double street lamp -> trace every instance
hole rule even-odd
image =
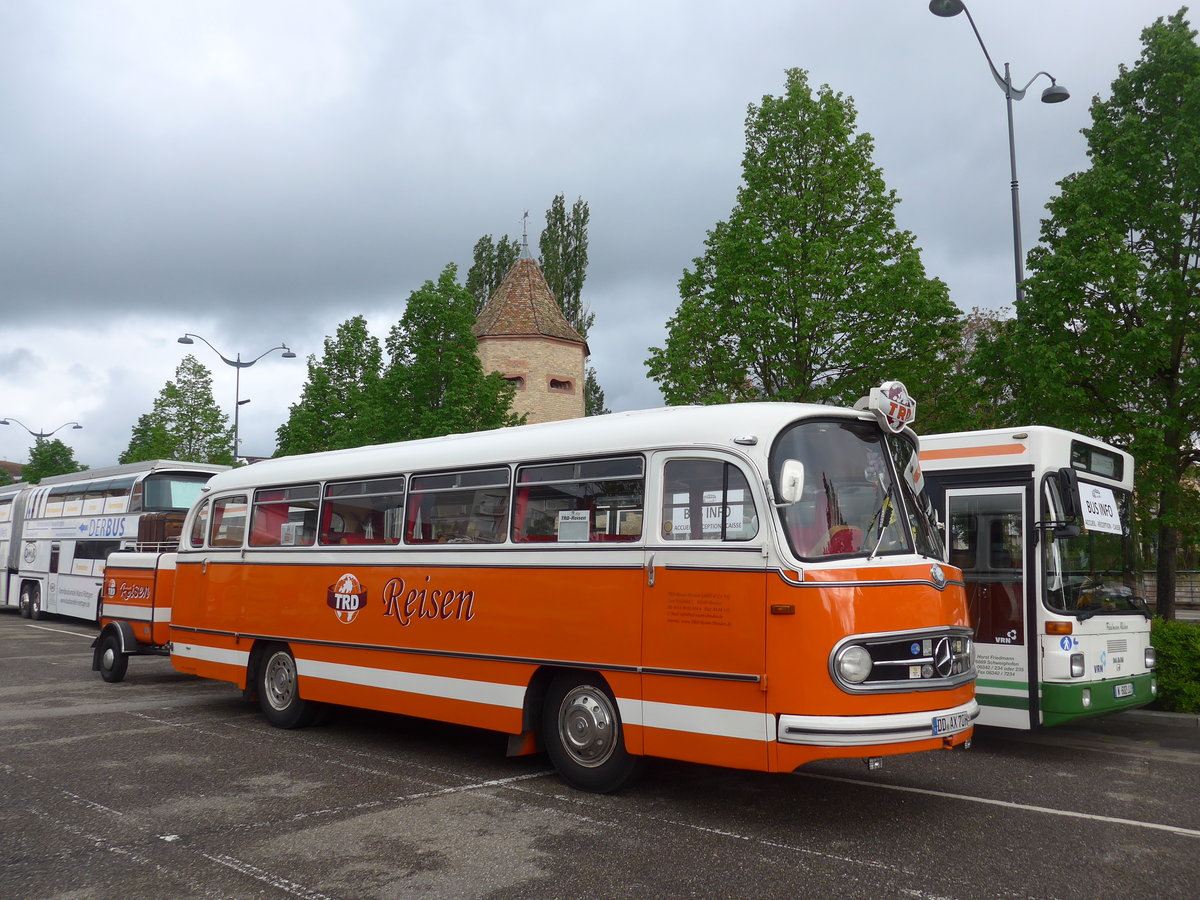
[[[0,426],[6,426],[12,424],[18,425],[26,431],[39,442],[50,437],[58,431],[70,425],[73,430],[81,430],[83,426],[78,423],[73,421],[64,423],[51,431],[42,432],[33,430],[20,421],[12,417],[9,417],[0,419]]]
[[[1019,304],[1023,297],[1022,283],[1024,279],[1023,255],[1020,223],[1019,200],[1012,104],[1014,100],[1021,100],[1032,83],[1040,76],[1045,75],[1052,83],[1042,92],[1041,99],[1043,103],[1059,103],[1069,98],[1069,91],[1057,82],[1048,72],[1039,71],[1020,89],[1013,85],[1008,62],[1004,64],[1003,77],[997,70],[966,5],[960,0],[931,0],[928,7],[932,13],[940,17],[952,17],[965,12],[986,59],[994,79],[1006,96],[1011,180],[1011,195],[1016,291],[1016,299]]]
[[[240,447],[240,426],[239,417],[240,407],[249,401],[240,399],[240,371],[253,365],[264,357],[275,351],[282,351],[282,358],[289,359],[295,359],[297,355],[284,344],[268,349],[251,360],[242,360],[240,353],[233,359],[228,358],[218,350],[205,338],[197,334],[187,333],[177,339],[178,343],[189,345],[195,344],[193,339],[198,339],[204,343],[218,355],[224,363],[235,368],[235,395],[233,455],[236,462]]]

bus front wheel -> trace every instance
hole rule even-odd
[[[548,755],[562,778],[575,788],[599,793],[610,793],[629,783],[640,771],[642,759],[627,753],[616,701],[603,679],[593,673],[559,675],[551,684],[546,696],[542,717],[542,736]]]
[[[258,670],[257,692],[260,708],[269,722],[274,726],[287,729],[302,727],[311,723],[316,716],[317,705],[302,698],[299,693],[297,669],[294,657],[288,648],[282,645],[269,645],[263,653]]]

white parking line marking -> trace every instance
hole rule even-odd
[[[27,624],[26,627],[53,632],[87,638],[94,637],[93,634],[76,632],[67,630],[38,625]]]
[[[1038,806],[1008,801],[884,783],[813,773],[798,772],[794,774],[804,777],[911,793],[933,796],[1046,814],[1163,831],[1189,837],[1200,838],[1200,830],[1170,825]]]

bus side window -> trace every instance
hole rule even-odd
[[[508,515],[510,470],[505,467],[412,477],[405,521],[405,542],[417,544],[438,543],[498,543],[504,541]]]
[[[210,504],[207,500],[199,510],[193,522],[189,542],[190,546],[194,548],[199,548],[203,547],[205,534],[207,530],[207,525],[209,514]]]
[[[399,542],[405,495],[405,481],[403,476],[361,481],[326,484],[324,502],[322,508],[319,540],[322,545],[365,545],[394,544]]]
[[[248,499],[246,495],[235,495],[214,500],[209,543],[210,547],[242,547],[245,530]]]
[[[724,461],[708,459],[669,460],[664,469],[662,523],[662,537],[666,540],[713,540],[742,541],[754,538],[758,532],[758,519],[747,479],[739,468]]]
[[[309,546],[315,541],[318,499],[318,486],[308,485],[260,490],[256,492],[251,524],[250,545],[256,547]]]
[[[519,469],[513,525],[513,540],[522,543],[551,542],[621,542],[636,541],[641,537],[644,499],[644,461],[640,456],[615,459],[582,461],[523,467]]]
[[[123,513],[129,509],[131,494],[134,488],[135,479],[132,475],[128,477],[114,479],[108,483],[105,491],[103,512],[106,514]]]

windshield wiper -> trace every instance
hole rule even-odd
[[[879,526],[879,534],[875,545],[871,553],[868,557],[868,561],[872,560],[877,555],[887,528],[890,525],[893,513],[893,506],[891,502],[891,492],[890,487],[884,497],[880,507],[876,512],[867,530],[866,536],[869,540],[870,529],[878,520]]]

